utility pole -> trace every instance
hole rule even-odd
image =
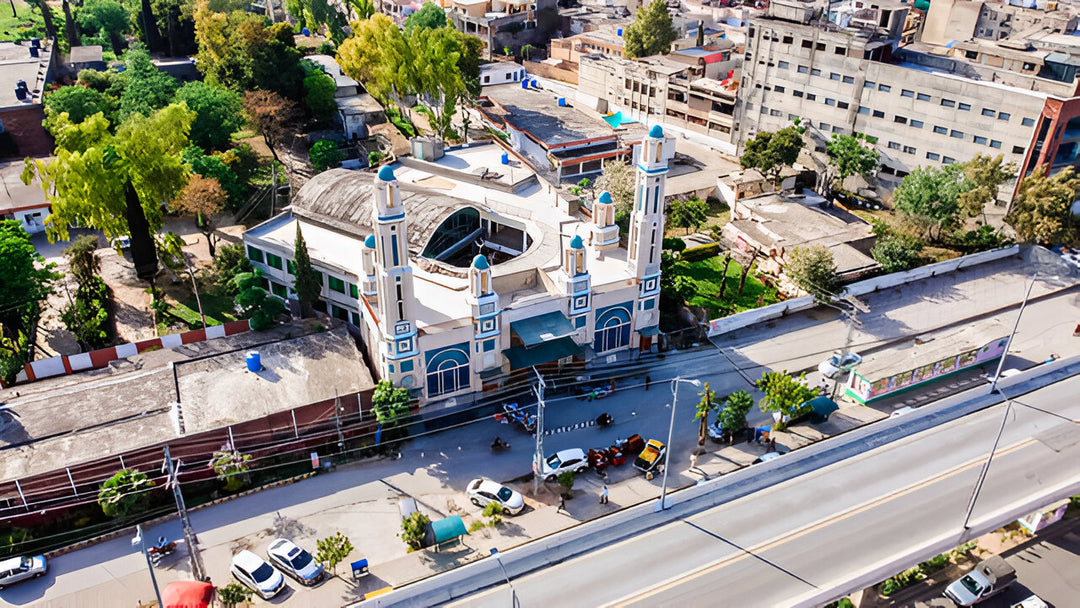
[[[274,214],[276,206],[277,190],[276,164],[272,159],[271,164],[272,181],[271,186],[271,211],[270,216],[272,217]]]
[[[164,445],[165,464],[168,469],[168,484],[172,486],[174,495],[183,530],[184,537],[188,548],[191,571],[196,581],[204,581],[206,573],[197,544],[197,539],[190,523],[177,474],[168,445]]]
[[[537,420],[535,434],[535,450],[533,467],[534,473],[534,496],[538,493],[541,479],[543,458],[543,415],[545,404],[544,391],[546,387],[546,382],[534,365],[532,368],[537,377],[537,385],[532,388],[538,399],[537,414]]]

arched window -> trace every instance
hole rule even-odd
[[[630,341],[631,318],[629,310],[629,304],[621,304],[598,310],[594,339],[594,352],[600,353],[628,346]]]
[[[470,387],[470,373],[468,347],[467,342],[433,351],[426,354],[426,370],[427,394],[429,398],[440,395],[453,393]]]

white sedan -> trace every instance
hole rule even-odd
[[[231,572],[235,578],[255,592],[264,599],[271,599],[284,588],[284,576],[256,554],[248,550],[244,550],[233,557],[232,562]]]
[[[313,585],[321,579],[324,573],[324,567],[315,560],[309,552],[300,548],[291,541],[283,538],[272,542],[267,551],[270,561],[283,572],[289,575],[304,585]]]
[[[577,448],[572,448],[557,452],[543,461],[541,469],[541,475],[545,480],[552,481],[561,474],[568,471],[578,473],[586,471],[589,467],[585,452]]]
[[[863,361],[861,356],[854,352],[850,352],[845,354],[836,354],[818,364],[818,371],[827,378],[831,379],[841,373],[847,373],[851,371]]]
[[[500,504],[507,513],[515,515],[521,512],[525,505],[521,494],[494,481],[484,478],[473,479],[468,485],[467,492],[472,503],[477,506],[484,507],[488,504],[493,503]]]

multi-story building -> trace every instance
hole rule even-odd
[[[514,53],[525,45],[544,46],[558,25],[557,0],[444,0],[443,5],[447,12],[448,19],[457,30],[477,37],[484,43],[483,58],[490,60],[494,54],[503,54],[507,47]]]

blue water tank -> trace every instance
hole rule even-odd
[[[534,79],[530,81],[530,86],[535,89],[539,89],[540,88],[537,80]]]
[[[558,106],[562,107],[566,107],[567,106],[567,102],[565,97],[562,97],[558,98]]]
[[[310,31],[307,27],[305,27],[301,29],[301,34],[306,37],[311,35]]]
[[[246,365],[249,372],[258,372],[262,370],[260,354],[256,351],[251,351],[246,354]]]
[[[525,79],[521,81],[521,87],[526,90],[529,86],[529,79]]]
[[[506,165],[510,164],[509,163],[509,156],[507,152],[503,152],[501,155],[501,164]]]
[[[623,35],[623,30],[622,28],[618,28],[617,31],[617,35],[620,37],[624,36]]]

